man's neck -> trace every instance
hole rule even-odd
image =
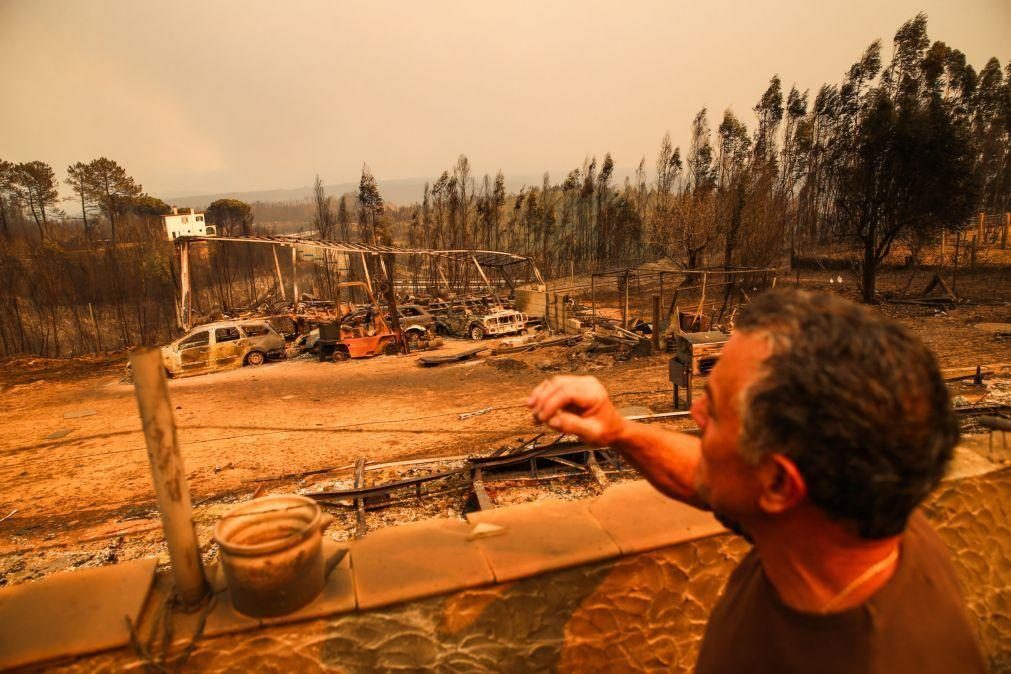
[[[874,540],[860,538],[845,527],[828,519],[814,508],[803,508],[773,523],[749,527],[767,577],[784,603],[798,611],[812,613],[839,612],[862,604],[888,582],[897,567],[900,536]]]

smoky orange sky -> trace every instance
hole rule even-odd
[[[896,28],[919,11],[927,12],[929,35],[963,51],[978,71],[992,55],[1005,64],[1011,54],[1011,3],[1007,0],[857,0],[829,3],[808,0],[677,2],[444,2],[78,1],[0,0],[0,158],[17,162],[39,159],[52,165],[62,181],[68,164],[105,155],[118,161],[152,194],[160,197],[305,186],[319,173],[329,183],[356,181],[364,161],[380,179],[435,177],[465,152],[475,173],[539,174],[547,169],[557,181],[589,155],[611,152],[618,167],[633,168],[644,155],[651,166],[664,131],[684,147],[690,120],[699,107],[708,106],[714,128],[728,106],[752,126],[752,108],[773,74],[802,90],[837,81],[873,39],[882,38],[887,61]]]

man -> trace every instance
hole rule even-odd
[[[675,498],[708,510],[755,545],[733,573],[711,615],[697,663],[697,672],[938,672],[983,672],[985,665],[944,546],[916,508],[940,480],[958,437],[958,426],[935,360],[921,342],[882,316],[833,295],[774,289],[761,295],[739,314],[735,330],[692,410],[702,439],[624,420],[612,405],[603,386],[593,377],[556,377],[537,386],[528,401],[536,419],[559,431],[577,434],[589,443],[620,449],[657,489]]]

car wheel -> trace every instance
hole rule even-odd
[[[333,362],[337,363],[345,361],[349,359],[348,353],[340,349],[336,349],[331,353],[331,358]]]
[[[245,361],[246,365],[253,366],[257,366],[262,365],[265,361],[265,353],[257,351],[251,351],[246,357]]]
[[[484,330],[481,326],[477,325],[473,325],[470,329],[470,336],[472,340],[478,341],[483,339],[485,334]]]
[[[417,331],[411,331],[406,334],[406,340],[409,347],[413,350],[418,348],[421,340],[420,333]]]

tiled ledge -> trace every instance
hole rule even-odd
[[[454,519],[434,519],[378,530],[350,544],[349,554],[329,576],[322,594],[308,606],[290,615],[266,619],[251,618],[233,609],[223,577],[214,564],[207,570],[214,597],[202,634],[211,637],[279,624],[303,621],[358,609],[365,610],[477,586],[502,582],[585,563],[670,545],[722,532],[722,527],[709,515],[663,496],[643,480],[610,486],[599,498],[580,502],[544,501],[471,514],[466,522]],[[130,642],[125,616],[143,632],[167,598],[170,575],[162,572],[156,580],[154,559],[61,574],[36,582],[0,590],[0,669],[126,646]],[[185,643],[196,630],[201,614],[176,614],[173,632],[178,642]],[[471,536],[481,522],[497,525],[494,536],[476,539]]]
[[[349,553],[329,577],[322,593],[314,602],[293,614],[269,619],[250,618],[234,610],[223,577],[213,565],[207,571],[215,595],[202,634],[206,638],[359,610],[367,610],[493,583],[505,583],[546,572],[667,547],[725,532],[711,515],[663,496],[643,480],[613,485],[598,497],[581,502],[545,501],[471,513],[466,520],[435,519],[379,530],[349,545]],[[155,581],[154,560],[142,560],[119,565],[57,575],[43,581],[0,590],[0,669],[125,646],[130,642],[124,617],[129,616],[143,634],[166,599],[170,576],[162,572]],[[177,615],[173,621],[177,643],[187,642],[196,629],[201,614]],[[967,460],[962,462],[972,469],[949,476],[949,480],[999,469],[1000,465]],[[492,535],[475,537],[478,530]]]
[[[59,657],[79,655],[122,646],[129,642],[129,630],[126,620],[137,622],[148,598],[157,561],[152,558],[110,566],[57,574],[39,582],[14,586],[0,591],[0,670]]]

